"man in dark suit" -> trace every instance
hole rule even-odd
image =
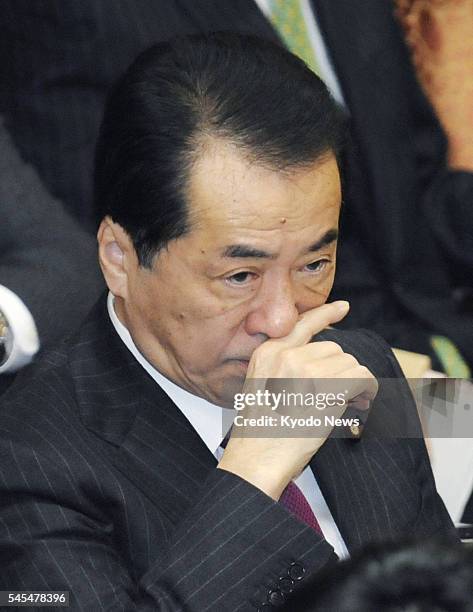
[[[434,332],[451,338],[467,361],[473,365],[471,290],[473,217],[471,210],[473,183],[471,169],[451,169],[446,162],[447,142],[431,109],[418,85],[399,26],[394,19],[394,3],[390,0],[312,0],[308,19],[319,25],[332,67],[350,113],[353,146],[346,150],[344,165],[348,185],[342,217],[343,235],[339,256],[342,262],[335,281],[334,295],[351,301],[352,308],[346,325],[368,327],[377,331],[392,345],[431,354],[430,337]],[[259,7],[271,4],[262,0],[207,0],[203,2],[180,0],[123,0],[118,6],[114,0],[52,0],[36,4],[33,11],[28,0],[5,1],[1,15],[3,56],[11,58],[2,71],[0,106],[7,115],[10,128],[24,156],[36,166],[52,192],[62,198],[73,214],[92,227],[92,154],[105,96],[114,81],[141,49],[175,34],[223,30],[250,32],[279,42],[279,36]]]
[[[2,221],[0,236],[0,317],[4,317],[6,324],[5,334],[6,344],[4,352],[0,343],[0,393],[10,384],[16,371],[30,360],[38,348],[47,349],[76,328],[103,290],[103,281],[96,260],[96,243],[47,191],[33,168],[22,161],[0,117],[0,210]]]
[[[452,525],[435,488],[412,397],[389,348],[371,332],[321,331],[346,316],[347,302],[325,304],[333,282],[341,191],[337,160],[343,121],[321,81],[297,59],[281,48],[254,38],[223,34],[161,43],[141,56],[117,85],[108,103],[96,155],[96,197],[102,220],[98,234],[100,261],[111,294],[99,303],[73,340],[46,360],[22,392],[10,395],[0,414],[0,584],[2,589],[68,590],[73,609],[154,610],[270,610],[289,598],[300,580],[371,541],[407,536],[451,535]],[[236,396],[256,380],[313,379],[319,392],[324,381],[340,380],[349,409],[365,410],[367,401],[377,396],[362,439],[327,438],[331,428],[298,438],[287,431],[283,439],[247,426],[234,427],[226,445],[224,419]],[[405,423],[413,439],[390,438],[398,421]],[[384,378],[397,378],[394,396],[380,380]]]

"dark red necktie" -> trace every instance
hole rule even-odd
[[[318,533],[323,536],[323,534],[319,524],[310,506],[302,492],[294,482],[290,482],[289,484],[283,492],[279,500],[280,503],[297,518],[308,525]]]
[[[311,508],[304,495],[297,485],[292,480],[284,490],[279,500],[282,505],[297,518],[306,524],[323,537],[323,534],[319,524]],[[229,431],[222,441],[220,446],[225,449],[231,433]]]

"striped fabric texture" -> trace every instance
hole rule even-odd
[[[112,329],[103,298],[75,338],[45,359],[29,381],[7,393],[0,411],[0,590],[70,590],[71,610],[143,610],[238,611],[258,609],[294,564],[301,565],[308,576],[336,560],[333,549],[321,536],[259,490],[232,474],[216,469],[216,461],[186,419],[135,360]],[[435,488],[423,440],[382,440],[366,435],[359,441],[332,438],[320,449],[311,465],[350,553],[371,541],[412,535],[423,536],[451,533],[452,526]],[[399,369],[386,344],[367,332],[326,331],[322,337],[336,341],[370,367],[376,376],[400,376]],[[408,394],[393,399],[380,393],[372,414],[389,423],[389,415],[407,405],[407,418],[418,426]]]

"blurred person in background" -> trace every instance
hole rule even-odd
[[[370,546],[360,553],[318,576],[317,584],[308,582],[297,596],[282,608],[281,612],[473,612],[473,550],[435,541],[434,542],[392,543]]]
[[[117,76],[140,51],[151,44],[177,34],[223,30],[249,32],[287,45],[321,76],[351,117],[352,144],[343,161],[346,184],[338,271],[332,296],[350,300],[352,308],[345,325],[369,327],[380,333],[391,345],[431,355],[435,367],[453,376],[468,377],[473,360],[472,227],[473,162],[470,153],[472,122],[465,117],[472,105],[465,75],[471,74],[471,0],[393,2],[381,0],[120,0],[4,0],[0,17],[1,32],[0,51],[5,60],[0,81],[0,106],[23,156],[37,168],[46,185],[86,227],[95,229],[91,192],[93,150],[106,93]],[[437,88],[426,84],[425,69],[416,72],[409,53],[414,53],[415,66],[433,66],[440,75],[449,74],[444,101],[437,101]],[[431,45],[424,24],[435,14],[440,3],[434,39],[442,45]],[[463,39],[461,53],[449,46],[453,39]],[[410,46],[406,45],[399,21],[403,22]],[[444,13],[454,28],[441,26]],[[427,43],[419,42],[427,34]]]
[[[0,213],[2,218],[0,236],[0,394],[8,387],[18,370],[30,362],[40,348],[44,351],[74,329],[96,300],[104,286],[96,259],[96,243],[47,191],[33,168],[22,160],[0,118]]]

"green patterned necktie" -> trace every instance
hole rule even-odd
[[[443,336],[431,336],[431,344],[447,376],[455,378],[471,378],[471,373],[470,369],[455,345],[447,338]]]
[[[319,74],[319,67],[309,38],[309,34],[301,8],[300,0],[270,0],[271,13],[270,14],[270,20],[279,33],[289,50],[300,58],[317,74]]]

